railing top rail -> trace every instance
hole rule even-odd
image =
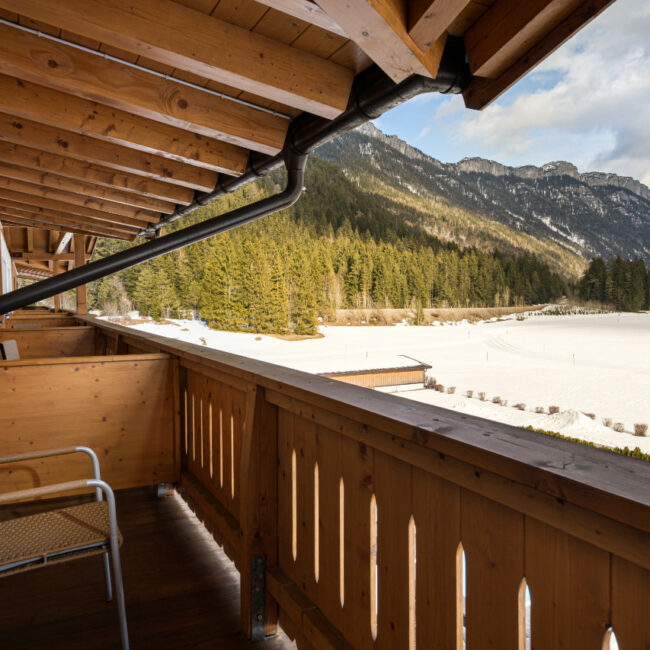
[[[600,449],[530,432],[523,429],[361,388],[333,380],[254,359],[178,341],[89,317],[79,316],[80,320],[106,331],[156,346],[161,350],[219,370],[288,397],[340,415],[367,428],[385,432],[396,439],[414,443],[442,456],[449,455],[486,470],[546,493],[561,501],[568,501],[650,532],[650,464],[625,457]]]

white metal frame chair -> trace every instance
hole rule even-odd
[[[108,484],[101,479],[99,461],[93,450],[87,447],[79,446],[40,451],[0,457],[0,464],[13,463],[42,458],[77,453],[86,453],[92,460],[94,478],[60,483],[46,486],[0,494],[0,505],[87,488],[95,488],[96,501],[76,506],[0,521],[0,578],[12,574],[90,555],[102,554],[105,579],[107,602],[113,599],[109,560],[109,552],[112,560],[122,646],[123,650],[129,650],[129,646],[121,566],[119,550],[121,538],[117,523],[114,493]],[[39,530],[43,530],[45,534],[39,536]]]

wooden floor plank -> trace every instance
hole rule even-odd
[[[249,645],[240,628],[239,605],[239,576],[225,556],[174,497],[156,499],[151,489],[144,488],[117,492],[118,517],[124,540],[122,555],[128,621],[132,649],[153,648],[159,650],[193,648],[247,649]],[[119,634],[115,604],[104,602],[103,579],[100,559],[94,557],[0,579],[0,635],[3,647],[22,650],[46,647],[50,650],[99,650],[119,648]],[[261,650],[286,650],[296,647],[282,635],[254,645]],[[46,504],[14,507],[0,511],[1,519],[52,506]]]

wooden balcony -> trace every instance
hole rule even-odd
[[[622,650],[646,649],[650,643],[650,466],[644,462],[250,359],[150,335],[80,316],[71,328],[43,327],[19,332],[25,360],[0,363],[0,444],[7,455],[35,448],[82,444],[98,450],[107,481],[121,490],[118,513],[124,530],[125,582],[135,648],[163,639],[167,629],[174,647],[238,647],[246,637],[262,638],[280,627],[302,648],[417,649],[475,649],[520,650],[527,648],[525,586],[531,591],[530,630],[534,649],[605,649],[612,628]],[[18,595],[0,619],[0,638],[25,639],[9,647],[39,648],[39,630],[71,635],[68,647],[115,647],[114,611],[101,611],[101,568],[87,560],[82,572],[64,567],[37,572],[20,582],[18,576],[0,584]],[[79,477],[85,470],[84,459],[15,466],[0,476],[1,491]],[[171,482],[238,568],[241,584],[239,603],[235,583],[197,529],[185,524],[176,500],[155,501],[140,488]],[[37,596],[43,605],[34,615],[28,611]],[[0,337],[16,338],[17,329],[3,329]],[[92,587],[98,593],[94,605],[85,602]],[[68,331],[85,331],[82,344]],[[151,553],[142,567],[133,557]],[[237,609],[241,635],[231,623]],[[90,645],[94,628],[101,645]],[[72,601],[84,603],[76,615]]]

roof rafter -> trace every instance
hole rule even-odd
[[[0,160],[16,165],[48,172],[67,177],[95,183],[101,186],[115,188],[149,197],[170,201],[184,205],[191,203],[194,193],[191,189],[118,171],[97,165],[70,158],[0,141]]]
[[[219,175],[215,172],[149,154],[108,142],[98,140],[35,122],[0,113],[0,140],[89,162],[93,162],[112,169],[153,178],[203,191],[212,191]]]
[[[0,24],[0,70],[6,74],[76,95],[145,117],[264,153],[275,154],[281,150],[288,126],[288,120],[253,107],[203,92],[191,87],[100,57],[61,43],[47,40],[4,24]],[[50,5],[55,9],[63,5]]]
[[[434,45],[452,23],[473,0],[410,0],[408,9],[409,13],[408,17],[409,35],[420,48],[425,51]]]
[[[179,162],[203,167],[219,172],[238,174],[244,171],[248,156],[248,150],[218,140],[190,133],[180,128],[145,118],[114,108],[6,75],[0,75],[0,110],[13,115],[102,140],[134,148],[147,153],[163,156]]]

